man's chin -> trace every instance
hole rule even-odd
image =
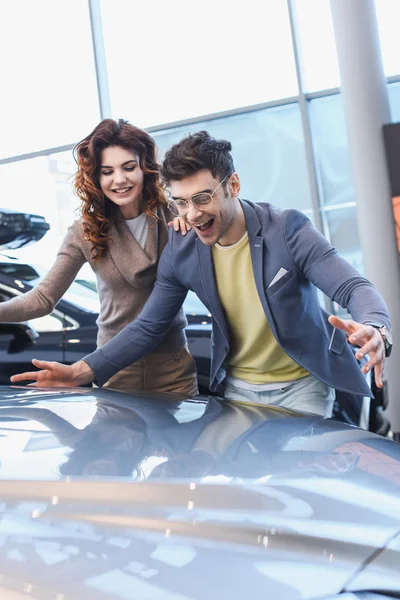
[[[215,245],[218,241],[220,237],[219,232],[218,234],[215,230],[208,233],[202,233],[198,228],[194,227],[192,228],[195,230],[196,234],[202,243],[207,246],[211,246]]]

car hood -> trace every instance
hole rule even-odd
[[[209,397],[191,400],[153,396],[149,398],[101,390],[48,390],[3,388],[0,392],[0,498],[2,518],[0,526],[0,597],[16,592],[39,598],[107,599],[150,598],[159,599],[252,598],[291,599],[333,596],[352,584],[379,557],[389,553],[400,530],[399,445],[352,427],[285,410],[226,403]]]
[[[246,597],[279,599],[316,598],[339,593],[358,575],[352,589],[359,589],[362,568],[390,542],[399,530],[394,527],[358,524],[338,518],[334,522],[312,517],[320,502],[309,498],[307,503],[286,487],[272,487],[255,484],[156,483],[102,482],[30,482],[26,484],[4,481],[0,486],[0,496],[4,505],[0,529],[0,545],[1,583],[5,589],[29,591],[36,598],[73,598],[78,600],[130,598],[189,598],[202,599],[227,597],[240,600]]]
[[[353,592],[357,592],[361,590],[367,590],[385,593],[389,596],[400,597],[400,573],[399,569],[400,561],[400,533],[392,537],[387,543],[384,549],[376,552],[374,556],[369,560],[367,565],[356,574],[349,582],[346,587],[346,591]]]

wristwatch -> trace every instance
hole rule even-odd
[[[392,349],[392,336],[390,330],[385,326],[371,322],[368,322],[364,325],[369,325],[377,329],[380,333],[382,337],[384,344],[385,352],[385,356],[388,357],[390,356]]]

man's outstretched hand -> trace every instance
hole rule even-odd
[[[79,361],[74,364],[69,366],[56,362],[44,361],[33,359],[32,364],[42,370],[13,375],[10,379],[12,383],[28,381],[33,381],[36,383],[30,383],[29,386],[48,387],[77,387],[91,382],[95,379],[95,375],[89,365],[83,361]]]
[[[349,343],[360,348],[356,353],[356,358],[360,360],[368,354],[369,360],[363,365],[362,370],[366,375],[372,368],[375,368],[375,380],[377,387],[382,388],[383,384],[382,377],[385,358],[385,348],[382,336],[378,330],[372,326],[359,323],[352,320],[343,320],[333,315],[328,318],[331,325],[338,329],[342,330],[346,333]]]

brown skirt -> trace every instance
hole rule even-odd
[[[102,387],[126,391],[139,392],[148,392],[177,393],[192,397],[198,393],[197,380],[195,361],[185,346],[182,346],[174,352],[155,352],[148,355],[115,374]]]

